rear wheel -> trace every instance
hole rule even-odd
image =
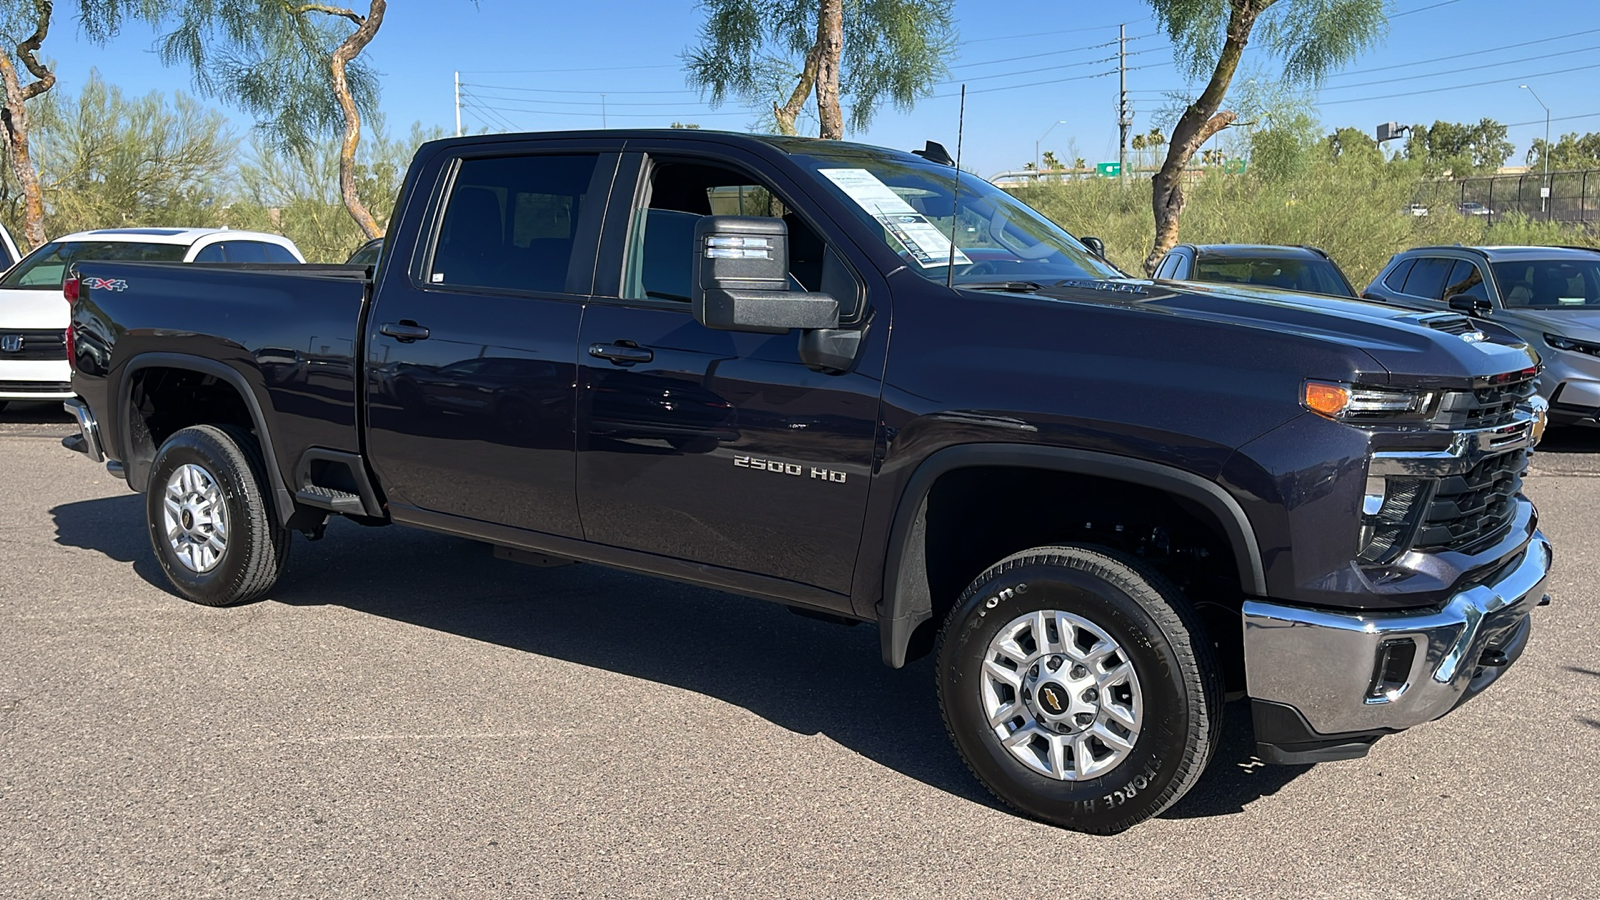
[[[265,470],[255,438],[244,430],[228,426],[199,425],[183,429],[172,435],[157,452],[146,493],[148,525],[153,548],[165,573],[178,592],[194,602],[212,606],[225,606],[257,600],[270,590],[285,567],[291,534],[279,524],[268,502]]]
[[[1071,546],[1035,548],[1006,558],[987,570],[967,589],[943,626],[938,657],[939,697],[949,734],[974,774],[1002,801],[1024,814],[1071,829],[1094,833],[1116,833],[1167,809],[1195,784],[1214,750],[1220,724],[1222,685],[1217,659],[1199,621],[1175,586],[1139,561],[1104,550]]]

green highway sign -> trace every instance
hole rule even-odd
[[[1098,175],[1108,177],[1120,175],[1120,163],[1116,162],[1104,162],[1096,164],[1096,170]]]

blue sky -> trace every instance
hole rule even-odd
[[[454,72],[465,84],[466,130],[544,130],[600,126],[662,127],[676,120],[739,130],[753,125],[757,116],[735,102],[713,111],[685,86],[679,55],[695,42],[702,15],[692,0],[596,0],[562,3],[493,0],[392,0],[382,31],[367,53],[382,78],[381,106],[393,131],[403,134],[413,120],[454,130]],[[1029,162],[1042,135],[1042,148],[1069,158],[1072,147],[1090,163],[1115,159],[1117,82],[1112,61],[1119,24],[1126,24],[1135,132],[1149,130],[1168,90],[1185,88],[1168,43],[1157,31],[1147,3],[1130,0],[1044,4],[957,0],[955,10],[960,42],[948,82],[909,113],[884,108],[870,128],[850,138],[909,149],[935,138],[954,150],[959,84],[968,83],[963,165],[988,175]],[[1370,133],[1378,122],[1476,121],[1486,116],[1508,124],[1518,150],[1509,163],[1520,164],[1531,139],[1544,135],[1544,109],[1519,84],[1528,83],[1553,112],[1552,134],[1600,130],[1600,2],[1587,0],[1391,0],[1391,29],[1381,45],[1329,80],[1316,97],[1325,130],[1350,124]],[[189,72],[163,68],[151,50],[154,34],[142,26],[128,30],[108,48],[84,43],[74,22],[64,16],[43,48],[57,62],[61,90],[76,92],[93,68],[128,92],[189,90]],[[1252,47],[1244,65],[1273,77],[1279,72]],[[244,130],[252,122],[216,99]]]

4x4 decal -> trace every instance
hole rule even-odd
[[[109,279],[93,277],[83,279],[84,288],[91,290],[108,290],[120,292],[128,289],[128,283],[122,279]]]

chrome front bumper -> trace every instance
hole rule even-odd
[[[1543,600],[1553,552],[1543,534],[1536,531],[1522,555],[1487,582],[1455,594],[1441,609],[1416,612],[1356,614],[1299,608],[1252,600],[1242,606],[1247,689],[1250,698],[1294,709],[1318,737],[1392,732],[1437,719],[1491,683],[1513,663],[1527,640],[1530,610]]]

